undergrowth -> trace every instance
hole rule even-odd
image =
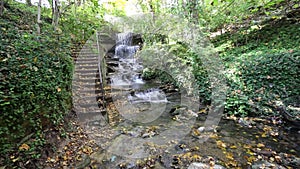
[[[300,81],[299,77],[300,67],[299,59],[300,55],[300,23],[291,23],[283,20],[274,25],[270,24],[264,26],[260,29],[256,28],[250,28],[241,30],[235,33],[227,33],[216,37],[213,41],[226,67],[226,71],[227,83],[229,87],[226,104],[226,113],[242,116],[253,115],[253,116],[262,115],[276,115],[278,111],[275,102],[300,94],[298,85]]]
[[[51,25],[51,20],[44,11],[42,17],[42,34],[36,34],[36,14],[37,10],[35,6],[29,7],[27,5],[15,2],[6,2],[4,14],[0,17],[0,77],[1,81],[0,86],[0,164],[10,168],[19,167],[24,168],[28,168],[36,167],[33,160],[41,158],[44,148],[48,141],[45,132],[51,128],[59,133],[63,136],[65,117],[70,111],[72,106],[72,99],[71,88],[73,72],[73,67],[72,50],[73,43],[82,43],[89,38],[95,29],[90,28],[91,20],[82,20],[83,24],[76,29],[73,19],[71,23],[63,21],[61,26],[65,31],[55,31]],[[82,37],[80,30],[88,29]],[[66,23],[69,27],[74,27],[71,29],[66,29]],[[97,23],[101,24],[99,18]]]

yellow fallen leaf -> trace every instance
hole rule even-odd
[[[206,113],[206,109],[201,109],[199,112],[199,114],[201,114]]]
[[[259,148],[265,147],[265,145],[261,143],[258,143],[257,146]]]
[[[225,143],[220,140],[216,141],[218,147],[221,148],[226,148],[227,147]]]
[[[195,154],[191,157],[195,160],[197,160],[201,159],[201,156],[200,156],[196,154]]]
[[[211,133],[210,138],[214,139],[218,138],[218,135],[216,134],[212,134]]]
[[[181,157],[187,159],[191,157],[191,152],[188,152],[186,153]]]
[[[226,153],[226,158],[232,160],[234,160],[233,153],[229,152]]]
[[[198,146],[196,146],[192,148],[192,150],[197,151],[200,149]]]
[[[20,151],[24,150],[28,151],[30,148],[30,146],[25,143],[23,143],[19,148],[19,150],[22,150]]]
[[[247,161],[247,163],[251,165],[256,159],[256,157],[254,156],[249,156],[251,157],[246,156],[245,157]]]
[[[233,145],[229,147],[232,149],[236,149],[238,147],[234,145]]]
[[[275,160],[280,163],[282,162],[281,157],[279,156],[275,156]]]
[[[252,146],[247,144],[245,144],[242,146],[246,149],[248,149],[252,148]]]
[[[266,138],[267,137],[266,133],[262,133],[261,136],[262,138]]]
[[[245,152],[248,154],[252,156],[255,154],[249,149]]]

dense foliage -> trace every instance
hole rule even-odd
[[[275,101],[281,101],[285,99],[299,94],[299,88],[297,87],[299,83],[299,48],[300,44],[299,37],[299,23],[292,23],[288,22],[283,19],[275,25],[271,24],[265,26],[261,29],[243,29],[233,34],[229,33],[220,36],[214,39],[214,43],[219,51],[227,70],[226,74],[230,91],[228,93],[226,108],[226,111],[231,114],[242,115],[246,115],[277,114]]]
[[[44,143],[43,138],[44,138],[43,131],[50,126],[58,126],[62,121],[64,116],[71,108],[71,85],[73,67],[71,57],[70,44],[64,39],[50,32],[46,34],[38,36],[32,31],[33,27],[29,26],[31,21],[27,22],[28,25],[17,25],[18,21],[22,19],[22,15],[33,15],[27,11],[19,11],[14,8],[10,11],[7,11],[6,16],[0,19],[1,26],[0,43],[1,60],[0,64],[1,70],[0,76],[1,78],[0,91],[0,102],[1,108],[0,113],[0,151],[2,155],[10,152],[15,148],[23,144],[22,139],[26,136],[31,135],[34,140],[29,143],[30,151],[27,152],[38,158],[38,153],[34,153]]]
[[[20,161],[26,162],[27,158],[39,158],[44,146],[47,142],[45,132],[50,127],[55,128],[59,131],[63,131],[62,124],[64,123],[65,117],[70,111],[72,106],[71,89],[73,70],[73,61],[72,56],[75,57],[74,48],[85,42],[103,23],[101,14],[96,18],[97,10],[91,5],[83,10],[82,7],[77,7],[75,14],[73,9],[65,11],[61,15],[59,25],[54,29],[51,24],[50,9],[44,8],[42,15],[41,34],[37,34],[36,29],[36,15],[37,7],[14,2],[6,3],[4,12],[0,19],[0,76],[1,80],[0,87],[0,161],[5,160],[16,164]],[[69,16],[67,20],[63,15]]]

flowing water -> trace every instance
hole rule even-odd
[[[146,166],[149,168],[186,168],[193,162],[211,163],[213,161],[229,168],[247,168],[257,162],[267,162],[287,166],[294,167],[300,164],[299,158],[299,133],[288,131],[280,127],[280,121],[271,122],[265,121],[260,121],[260,119],[245,120],[241,120],[239,125],[235,121],[222,119],[213,133],[206,142],[201,142],[202,136],[210,133],[206,133],[203,129],[206,115],[192,112],[186,107],[180,106],[183,98],[181,92],[173,89],[171,91],[172,86],[164,86],[159,82],[142,80],[141,73],[143,69],[143,64],[138,55],[141,46],[132,44],[132,33],[122,33],[117,35],[115,50],[111,58],[118,62],[109,76],[111,89],[112,101],[122,119],[114,125],[107,128],[91,126],[90,131],[93,134],[94,138],[106,152],[96,153],[92,156],[100,161],[106,161],[101,164],[107,168],[142,168]],[[146,159],[143,165],[138,162],[139,158]],[[297,162],[287,161],[293,157]]]

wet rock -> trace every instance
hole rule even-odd
[[[253,169],[269,168],[276,169],[284,169],[286,168],[277,164],[271,163],[267,161],[260,161],[255,163],[250,167]]]
[[[224,169],[226,168],[220,165],[215,165],[211,167],[210,165],[203,163],[197,163],[195,162],[191,164],[188,168],[189,169],[206,169],[210,168],[217,169]]]
[[[82,162],[76,165],[76,169],[82,169],[88,166],[91,162],[91,160],[89,156],[88,155],[84,155],[83,158]]]
[[[156,162],[154,166],[155,169],[165,169],[165,167],[163,167],[160,163]]]
[[[206,127],[200,127],[197,129],[200,133],[203,132],[204,132],[205,128]]]
[[[146,138],[155,136],[157,134],[155,132],[151,131],[150,132],[142,134],[142,138]]]
[[[176,106],[177,107],[173,107],[170,111],[169,113],[173,116],[177,115],[182,114],[186,111],[187,111],[186,107],[182,107]]]
[[[99,151],[94,153],[90,156],[91,159],[96,161],[101,164],[104,162],[112,160],[111,159],[112,154],[111,156],[111,154],[106,152]]]
[[[238,121],[238,123],[242,126],[246,127],[250,127],[251,128],[252,126],[251,122],[246,120],[242,118],[241,117]]]
[[[133,162],[129,162],[126,167],[126,169],[132,169],[136,168],[136,164]]]
[[[287,166],[291,166],[296,168],[296,167],[300,166],[300,158],[298,157],[292,156],[288,157],[285,153],[280,153],[279,156],[281,157],[282,161],[283,164]]]

